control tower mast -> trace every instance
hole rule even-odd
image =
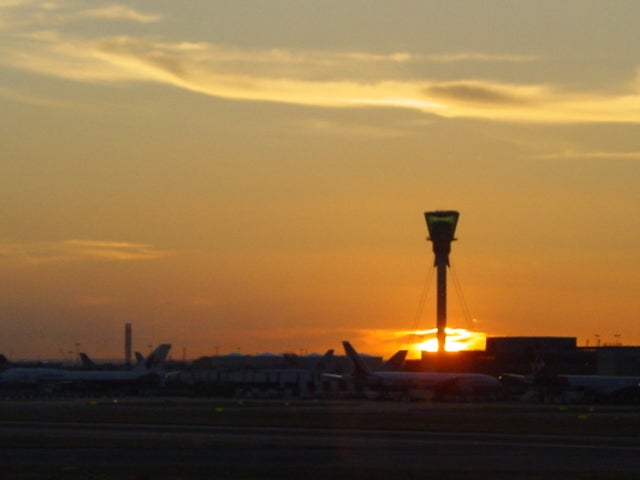
[[[428,240],[432,242],[433,246],[433,251],[435,256],[434,265],[437,269],[437,330],[438,352],[445,352],[447,316],[446,305],[447,303],[446,272],[449,265],[449,255],[451,248],[451,242],[455,240],[454,236],[459,214],[459,212],[451,210],[452,211],[441,211],[425,212],[425,217],[429,234]]]

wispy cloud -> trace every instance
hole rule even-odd
[[[537,55],[496,54],[477,52],[459,52],[457,53],[453,53],[435,54],[424,57],[427,60],[433,62],[451,63],[462,62],[481,62],[504,63],[517,63],[534,62],[538,61],[542,58]]]
[[[112,20],[122,20],[143,23],[152,23],[160,21],[162,17],[161,15],[145,13],[140,12],[130,7],[117,4],[85,10],[79,12],[71,18],[90,18]]]
[[[640,122],[640,95],[632,94],[621,96],[562,91],[546,85],[524,85],[490,81],[472,81],[438,82],[415,80],[360,79],[316,81],[292,77],[270,77],[267,69],[252,75],[242,72],[213,68],[210,62],[216,63],[207,46],[173,45],[150,44],[129,38],[105,40],[98,47],[98,54],[115,67],[128,71],[133,76],[166,83],[209,95],[235,99],[271,101],[316,106],[345,107],[372,106],[416,109],[446,117],[464,117],[506,121],[539,122]]]
[[[53,107],[61,107],[66,105],[65,103],[58,100],[48,98],[36,95],[30,92],[26,92],[11,88],[6,88],[0,87],[0,99],[1,99],[38,106]]]
[[[433,55],[417,55],[407,52],[388,53],[348,52],[306,52],[281,49],[253,50],[201,42],[173,42],[127,35],[99,38],[72,36],[58,32],[53,21],[50,28],[19,32],[19,40],[0,48],[0,65],[75,81],[100,83],[155,82],[211,96],[229,99],[284,103],[333,108],[380,107],[412,109],[447,118],[474,118],[494,121],[551,123],[610,122],[640,123],[640,90],[633,84],[627,92],[596,92],[568,90],[545,84],[520,84],[491,79],[472,80],[463,78],[444,81],[416,78],[393,67],[408,62],[530,62],[539,59],[534,55],[488,54],[474,52]],[[117,5],[57,14],[59,18],[127,19],[142,23],[160,20],[160,15],[145,14]]]
[[[151,245],[126,242],[100,241],[92,240],[72,239],[58,242],[0,243],[0,258],[10,261],[24,262],[30,264],[39,264],[57,262],[65,262],[85,260],[94,261],[125,261],[150,260],[163,257],[169,254],[168,251],[157,249]]]
[[[338,123],[331,121],[320,119],[311,119],[301,123],[316,135],[324,136],[349,138],[360,137],[395,138],[401,137],[407,134],[406,128],[396,128],[385,125],[369,125],[361,123]]]
[[[36,0],[0,0],[0,26],[6,27],[47,26],[51,27],[82,20],[123,21],[143,24],[157,22],[162,19],[162,15],[142,12],[131,7],[116,3],[106,4],[102,6],[85,8],[76,3],[68,1],[54,1],[44,2]]]
[[[553,160],[558,159],[608,159],[613,160],[617,159],[628,160],[640,160],[640,151],[623,152],[617,151],[615,152],[599,151],[562,150],[564,151],[554,152],[538,155],[534,158],[541,159],[549,159]]]
[[[531,105],[536,99],[540,99],[545,95],[544,88],[533,86],[524,86],[500,84],[493,84],[488,82],[470,81],[458,81],[456,82],[446,82],[432,85],[425,88],[425,95],[466,104],[477,105],[491,105],[495,106],[508,105]]]

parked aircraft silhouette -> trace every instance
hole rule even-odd
[[[342,378],[352,382],[357,386],[365,388],[383,395],[403,393],[410,396],[421,397],[427,392],[435,398],[460,397],[468,399],[482,398],[496,395],[501,391],[502,385],[496,378],[488,375],[476,373],[428,372],[388,371],[372,371],[365,363],[348,341],[344,341],[343,344],[346,354],[353,364],[353,373]]]

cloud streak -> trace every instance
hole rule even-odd
[[[49,107],[62,107],[66,105],[65,103],[58,100],[51,99],[34,95],[30,93],[22,92],[13,88],[6,88],[0,87],[0,99],[3,99],[15,102],[38,106]]]
[[[130,261],[151,260],[167,256],[170,252],[158,249],[150,245],[125,242],[103,241],[79,239],[71,239],[57,242],[9,243],[0,243],[0,259],[34,265],[49,263],[54,263],[80,261]]]
[[[18,25],[22,27],[29,26],[56,26],[78,21],[92,20],[129,22],[143,24],[158,22],[162,19],[161,15],[142,12],[128,6],[114,3],[95,8],[79,8],[73,3],[61,1],[55,2],[42,2],[35,0],[0,0],[0,26],[7,28]]]
[[[144,24],[157,22],[161,20],[163,16],[152,14],[146,14],[129,7],[117,4],[114,4],[99,8],[84,10],[73,16],[72,18],[88,18],[112,20],[119,20],[130,21]]]
[[[429,55],[424,58],[427,60],[433,62],[449,63],[464,62],[481,62],[504,63],[523,63],[539,61],[541,57],[537,55],[525,55],[503,54],[491,54],[479,52],[460,52],[456,53],[450,53]]]
[[[379,107],[412,109],[447,118],[471,118],[507,122],[553,123],[613,122],[640,123],[640,92],[636,88],[623,93],[568,91],[544,84],[518,84],[489,79],[480,80],[458,79],[442,81],[414,77],[390,67],[411,62],[527,62],[536,61],[539,57],[502,54],[465,53],[436,55],[416,55],[405,52],[378,54],[354,52],[298,52],[281,49],[249,50],[201,42],[169,42],[154,38],[142,38],[126,35],[98,38],[64,35],[51,28],[19,33],[20,42],[11,42],[0,51],[0,61],[7,67],[80,82],[106,83],[149,82],[164,84],[209,96],[234,100],[287,103],[312,107],[342,108]],[[65,18],[124,19],[142,23],[159,21],[160,15],[143,14],[119,4],[67,14]]]
[[[547,160],[548,159],[554,160],[559,159],[594,159],[627,160],[640,160],[640,151],[620,152],[593,151],[593,152],[573,150],[565,150],[560,152],[556,152],[538,155],[534,158]]]

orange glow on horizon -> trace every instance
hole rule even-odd
[[[461,328],[448,328],[446,330],[446,338],[445,351],[452,352],[467,350],[482,350],[485,348],[486,338],[486,333],[472,331]],[[432,329],[424,331],[414,332],[415,336],[428,337],[413,344],[412,349],[418,352],[424,351],[431,352],[435,352],[439,349],[436,336],[437,330]]]

